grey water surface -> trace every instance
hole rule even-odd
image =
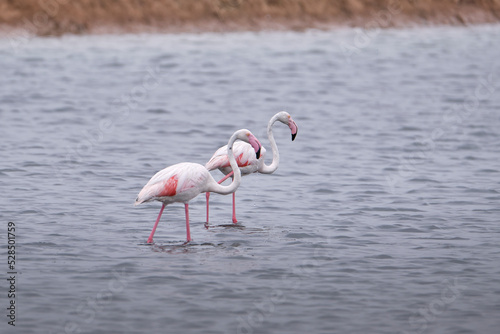
[[[58,38],[0,39],[0,240],[2,249],[0,295],[0,332],[8,333],[498,333],[500,322],[500,43],[500,26],[474,26],[372,31],[361,39],[359,30],[214,34],[69,36]],[[161,205],[156,202],[133,207],[136,194],[156,171],[182,160],[204,164],[237,128],[249,128],[271,152],[265,131],[269,118],[281,109],[290,112],[300,128],[295,142],[290,141],[290,130],[280,122],[273,127],[281,158],[279,169],[272,175],[246,176],[236,194],[238,225],[231,224],[231,196],[212,195],[210,226],[205,228],[205,195],[195,198],[190,205],[192,243],[185,245],[184,205],[167,206],[155,236],[155,245],[145,244]],[[8,325],[7,222],[16,226],[16,327]]]

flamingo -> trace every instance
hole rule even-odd
[[[234,146],[234,151],[240,172],[244,176],[256,172],[264,174],[271,174],[276,171],[279,165],[279,152],[272,131],[272,126],[278,121],[288,126],[291,130],[292,142],[295,138],[298,130],[298,126],[287,111],[281,111],[274,115],[270,120],[267,127],[268,138],[270,142],[273,155],[273,159],[271,165],[266,165],[264,161],[266,149],[262,146],[262,151],[260,157],[255,157],[251,152],[251,146],[243,142],[237,142]],[[218,181],[221,183],[233,175],[233,168],[230,164],[226,153],[227,147],[223,146],[216,151],[210,160],[206,163],[205,167],[210,171],[218,169],[227,176]],[[236,218],[235,207],[235,192],[233,192],[233,207],[232,220],[235,225],[238,222]],[[210,192],[206,192],[207,224],[209,220],[209,202]]]
[[[135,205],[155,200],[159,201],[163,203],[156,221],[147,242],[149,244],[153,242],[153,237],[164,209],[166,205],[177,202],[184,203],[185,207],[187,243],[191,241],[189,222],[189,209],[188,202],[203,192],[214,192],[225,195],[234,192],[240,184],[241,177],[233,151],[233,145],[237,139],[239,139],[249,144],[251,148],[255,151],[256,158],[260,158],[261,145],[257,138],[248,130],[242,129],[235,132],[230,138],[227,145],[226,153],[229,158],[229,163],[236,171],[232,183],[227,186],[222,186],[218,184],[206,168],[201,164],[185,162],[170,166],[156,173],[143,188],[138,195],[135,201]]]

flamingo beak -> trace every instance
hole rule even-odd
[[[249,142],[254,149],[256,153],[256,158],[259,159],[260,157],[261,152],[261,148],[262,146],[258,140],[253,134],[249,134],[248,138],[249,140]]]
[[[298,127],[294,120],[290,118],[288,125],[291,131],[292,141],[294,141],[298,131]]]

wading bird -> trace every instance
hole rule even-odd
[[[195,163],[181,163],[170,166],[156,173],[143,188],[136,199],[135,205],[155,200],[162,202],[162,206],[147,243],[152,243],[154,234],[164,209],[166,205],[176,202],[184,203],[185,207],[187,242],[191,241],[189,222],[189,211],[188,202],[201,193],[206,192],[213,192],[225,195],[232,193],[237,189],[241,181],[241,175],[233,151],[233,145],[237,139],[244,141],[251,147],[257,159],[260,157],[261,149],[261,145],[257,138],[248,130],[242,129],[235,132],[229,139],[226,149],[226,153],[229,158],[229,165],[233,167],[236,171],[232,183],[227,186],[223,186],[217,183],[206,168],[202,165]]]
[[[298,129],[297,125],[288,112],[282,111],[273,116],[268,123],[267,130],[268,138],[270,142],[273,155],[273,159],[271,165],[266,165],[264,162],[266,149],[262,147],[261,156],[256,158],[252,151],[252,147],[245,142],[239,142],[234,145],[234,152],[240,171],[243,176],[256,172],[266,174],[270,174],[277,170],[279,163],[279,152],[272,131],[272,126],[278,121],[288,126],[291,131],[292,141],[295,139]],[[223,146],[217,150],[205,166],[209,171],[218,169],[227,176],[218,181],[221,183],[233,175],[233,167],[230,165],[227,153],[227,147]],[[232,219],[233,223],[237,223],[235,208],[235,192],[233,192],[233,210]],[[209,220],[209,200],[210,192],[206,192],[207,217],[206,219],[207,225]]]

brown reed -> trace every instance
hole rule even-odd
[[[500,0],[311,0],[0,0],[0,26],[23,29],[38,35],[58,35],[66,33],[83,33],[137,31],[224,31],[243,30],[320,28],[338,25],[363,26],[377,21],[383,26],[396,26],[436,24],[469,24],[500,21]],[[398,10],[389,11],[390,7]]]

